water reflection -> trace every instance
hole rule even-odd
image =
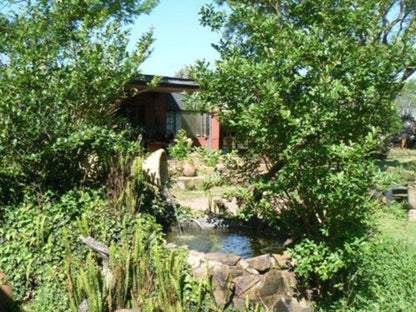
[[[276,253],[282,250],[282,242],[273,237],[266,237],[253,232],[237,230],[205,230],[203,231],[188,231],[181,234],[177,232],[172,232],[168,233],[166,238],[168,243],[174,243],[178,245],[187,245],[191,249],[197,250],[203,252],[216,252],[233,253],[242,257],[243,258],[248,258],[267,253]]]

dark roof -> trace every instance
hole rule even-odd
[[[198,84],[194,80],[190,79],[179,78],[169,77],[162,77],[162,78],[157,87],[152,89],[160,89],[166,92],[189,91],[195,91],[199,89]],[[137,78],[132,81],[130,85],[136,87],[142,87],[140,88],[146,87],[148,83],[156,76],[152,75],[143,75]]]

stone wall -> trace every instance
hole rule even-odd
[[[277,254],[267,254],[248,259],[244,259],[233,254],[217,253],[205,253],[193,250],[189,251],[188,262],[192,269],[192,273],[196,279],[208,277],[213,285],[215,302],[220,305],[230,304],[238,308],[245,308],[247,296],[251,303],[266,307],[271,311],[280,311],[307,312],[311,311],[308,302],[303,299],[298,301],[296,288],[297,284],[295,274],[289,271],[288,267],[292,264],[292,260],[287,253]],[[170,244],[172,248],[175,245]]]

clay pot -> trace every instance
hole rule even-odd
[[[150,183],[155,185],[162,189],[167,184],[169,177],[167,158],[166,152],[162,149],[159,149],[151,154],[148,158],[145,159],[142,166],[142,169],[147,179]]]
[[[186,161],[183,166],[183,171],[185,176],[188,177],[194,177],[196,174],[196,168],[191,162],[187,161]]]

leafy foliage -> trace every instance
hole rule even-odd
[[[186,130],[182,129],[180,129],[177,134],[177,138],[175,143],[174,145],[169,147],[168,150],[170,155],[175,158],[179,160],[184,160],[188,158],[192,150],[193,141],[189,138],[187,136]]]
[[[416,108],[416,79],[411,79],[413,80],[408,80],[405,84],[403,88],[398,95],[395,101],[400,114],[401,115],[413,115]]]
[[[406,82],[403,88],[398,95],[395,100],[396,106],[401,119],[402,126],[395,139],[393,136],[393,140],[405,136],[407,139],[407,147],[411,147],[414,143],[415,130],[416,100],[416,80],[413,79]]]
[[[268,173],[257,177],[252,190],[243,194],[247,214],[258,215],[285,228],[297,242],[303,242],[296,250],[301,260],[299,271],[312,286],[320,285],[322,295],[329,299],[344,295],[343,286],[349,273],[354,267],[350,261],[358,251],[354,246],[369,236],[374,230],[373,216],[378,204],[369,194],[369,190],[376,187],[376,168],[371,161],[381,142],[381,138],[394,131],[397,126],[397,116],[393,102],[404,82],[416,70],[415,1],[285,1],[229,1],[217,0],[218,4],[227,3],[230,12],[216,12],[213,5],[201,9],[201,22],[215,30],[223,30],[224,37],[216,46],[222,58],[212,71],[205,63],[200,63],[195,75],[202,91],[198,96],[202,106],[218,113],[222,123],[237,134],[237,139],[247,143],[249,149],[267,159],[270,169]]]
[[[0,267],[8,276],[13,287],[17,303],[24,303],[30,309],[46,311],[67,311],[71,300],[66,290],[66,275],[64,263],[69,255],[73,262],[81,263],[88,253],[86,247],[79,244],[79,235],[90,236],[106,244],[124,242],[132,238],[137,227],[137,214],[147,212],[154,214],[159,221],[166,221],[171,214],[159,195],[146,184],[141,173],[142,151],[137,131],[128,127],[126,123],[115,115],[121,100],[131,94],[125,88],[126,83],[139,74],[138,67],[149,54],[150,43],[154,42],[150,31],[139,39],[135,52],[126,52],[128,31],[125,27],[138,15],[149,12],[157,4],[158,0],[88,1],[41,1],[22,1],[5,13],[0,13],[0,68]]]
[[[136,223],[136,230],[133,236],[125,236],[119,244],[113,244],[110,249],[110,259],[106,267],[108,271],[104,275],[99,271],[103,270],[91,254],[85,263],[70,263],[68,270],[70,277],[70,292],[73,310],[77,311],[79,306],[84,299],[88,300],[89,311],[113,311],[117,308],[125,308],[132,307],[141,308],[145,311],[153,311],[160,309],[167,311],[191,311],[195,309],[201,309],[207,293],[209,282],[202,280],[197,283],[187,269],[186,256],[185,250],[176,250],[170,251],[163,245],[160,230],[151,219],[141,215]]]
[[[114,118],[114,113],[126,93],[124,86],[130,79],[138,74],[138,67],[149,53],[149,46],[153,41],[151,31],[140,38],[134,53],[126,53],[128,31],[121,28],[121,22],[131,22],[134,16],[148,12],[158,2],[151,0],[128,1],[84,2],[41,1],[20,3],[20,10],[0,14],[0,27],[3,35],[0,41],[0,137],[0,202],[5,203],[22,199],[23,189],[31,188],[33,192],[42,193],[48,190],[64,193],[82,184],[84,176],[91,174],[88,170],[88,160],[99,154],[102,169],[108,169],[108,156],[127,146],[127,142],[138,135]],[[98,181],[103,172],[98,171]]]
[[[328,306],[325,310],[332,311],[346,311],[413,311],[416,299],[413,291],[416,286],[416,282],[414,273],[416,269],[413,259],[416,251],[413,244],[405,241],[397,240],[384,236],[379,236],[372,241],[359,245],[359,250],[360,258],[356,258],[354,263],[356,270],[351,272],[345,285],[345,292],[347,295],[341,300]]]
[[[82,223],[87,223],[92,221],[101,214],[100,221],[107,216],[105,202],[99,192],[87,191],[80,193],[69,191],[58,200],[54,200],[49,196],[45,195],[37,199],[27,197],[19,206],[8,206],[3,218],[3,224],[9,225],[0,227],[0,267],[9,277],[15,293],[15,298],[19,303],[24,297],[31,298],[36,297],[36,292],[41,288],[58,291],[54,294],[55,299],[62,299],[61,311],[69,301],[65,299],[65,273],[62,269],[62,264],[70,252],[78,256],[85,254],[86,248],[76,248],[79,234],[77,219]],[[89,223],[104,228],[110,229],[109,221],[100,225],[95,223]],[[117,232],[115,227],[107,234]],[[42,294],[47,295],[47,291]]]

